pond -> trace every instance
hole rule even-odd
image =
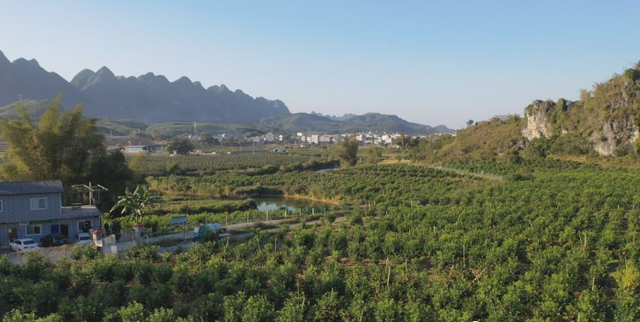
[[[283,210],[285,209],[289,212],[294,212],[301,208],[324,208],[330,205],[321,202],[305,199],[299,199],[279,197],[272,197],[270,198],[256,198],[254,199],[257,205],[257,209],[260,211],[264,211]]]

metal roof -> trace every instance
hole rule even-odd
[[[150,144],[148,145],[128,145],[124,148],[126,149],[137,148],[154,147],[158,147],[158,145],[154,144]]]
[[[39,194],[56,193],[60,193],[64,192],[64,189],[61,180],[54,180],[26,181],[0,182],[0,196],[5,195]]]

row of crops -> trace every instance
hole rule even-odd
[[[127,156],[130,166],[139,172],[145,174],[166,174],[177,171],[212,173],[221,170],[239,170],[260,168],[269,166],[284,167],[298,165],[315,159],[311,156],[299,155],[291,155],[280,153],[252,153],[235,154],[207,155],[172,156],[166,155],[143,155]]]

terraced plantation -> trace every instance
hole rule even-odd
[[[151,322],[167,319],[245,321],[339,321],[464,321],[477,320],[500,321],[538,320],[561,321],[631,321],[638,317],[640,202],[635,189],[640,183],[640,176],[634,169],[610,168],[566,162],[540,160],[527,164],[477,164],[475,171],[499,169],[505,180],[492,180],[414,165],[365,165],[324,173],[302,171],[255,175],[224,174],[200,177],[175,176],[148,178],[151,188],[169,195],[216,192],[228,188],[333,201],[348,210],[330,211],[302,221],[321,219],[314,225],[287,225],[255,233],[249,238],[230,242],[213,240],[177,252],[160,254],[154,246],[142,246],[127,252],[124,259],[98,256],[90,251],[80,252],[71,260],[52,265],[33,255],[24,266],[12,265],[2,258],[2,312],[12,315],[17,309],[67,321],[82,320],[88,316],[95,320],[126,321],[129,316],[148,316]],[[247,212],[257,215],[250,220],[261,220],[256,210],[240,210],[229,213],[223,210],[205,219],[203,213],[188,215],[203,221],[221,220],[224,215],[246,219]],[[147,217],[149,226],[170,220],[170,213]],[[533,168],[526,176],[509,176]]]

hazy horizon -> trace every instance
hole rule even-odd
[[[195,1],[188,5],[158,1],[93,3],[68,1],[25,3],[21,1],[3,1],[0,6],[0,49],[12,61],[19,58],[36,59],[46,70],[55,72],[69,81],[84,68],[96,70],[105,65],[117,75],[138,76],[150,72],[165,76],[172,82],[184,75],[206,87],[223,84],[233,90],[240,89],[252,96],[283,100],[292,112],[315,112],[333,115],[374,112],[397,115],[412,122],[461,128],[468,119],[483,120],[499,114],[521,114],[525,106],[535,99],[578,99],[580,89],[590,89],[594,83],[604,81],[640,60],[640,45],[635,41],[635,14],[640,5],[630,1],[591,2],[577,1],[539,1],[534,3],[472,2],[440,3],[416,1],[397,3],[366,1],[308,3],[281,1],[265,3]]]

